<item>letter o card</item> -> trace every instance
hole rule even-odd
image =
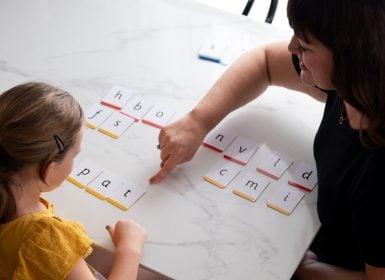
[[[168,107],[156,105],[156,106],[152,107],[148,113],[143,117],[142,122],[149,125],[159,128],[161,128],[167,124],[171,119],[175,113],[168,108]]]
[[[297,167],[293,173],[292,172],[291,177],[288,182],[289,184],[307,191],[312,191],[316,185],[317,183],[317,174],[315,165],[311,165],[304,162],[301,162]]]

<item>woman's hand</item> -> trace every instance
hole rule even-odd
[[[159,148],[161,152],[160,156],[161,160],[161,169],[150,179],[150,183],[155,184],[161,181],[179,164],[191,160],[202,143],[202,142],[208,131],[208,130],[201,120],[191,112],[179,120],[165,127],[161,130],[158,138],[159,142]]]

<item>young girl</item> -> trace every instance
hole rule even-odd
[[[41,197],[42,192],[52,191],[62,183],[71,171],[75,156],[79,153],[83,132],[83,114],[81,108],[71,95],[64,91],[49,85],[40,83],[27,83],[15,87],[0,95],[0,261],[0,279],[95,279],[84,259],[92,252],[92,242],[79,223],[68,221],[54,216],[52,204]],[[141,251],[147,234],[141,226],[131,220],[117,222],[115,227],[108,228],[116,250],[113,266],[108,279],[136,279]]]

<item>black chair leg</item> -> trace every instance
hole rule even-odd
[[[254,3],[254,0],[248,0],[246,5],[242,13],[242,15],[248,16],[249,13]]]
[[[275,15],[278,3],[278,0],[271,0],[271,3],[266,17],[265,22],[270,23],[272,23],[273,20]]]

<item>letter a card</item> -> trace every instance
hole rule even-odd
[[[124,180],[120,177],[109,171],[105,171],[86,186],[86,191],[94,195],[102,200],[104,200],[109,196],[122,184]]]

